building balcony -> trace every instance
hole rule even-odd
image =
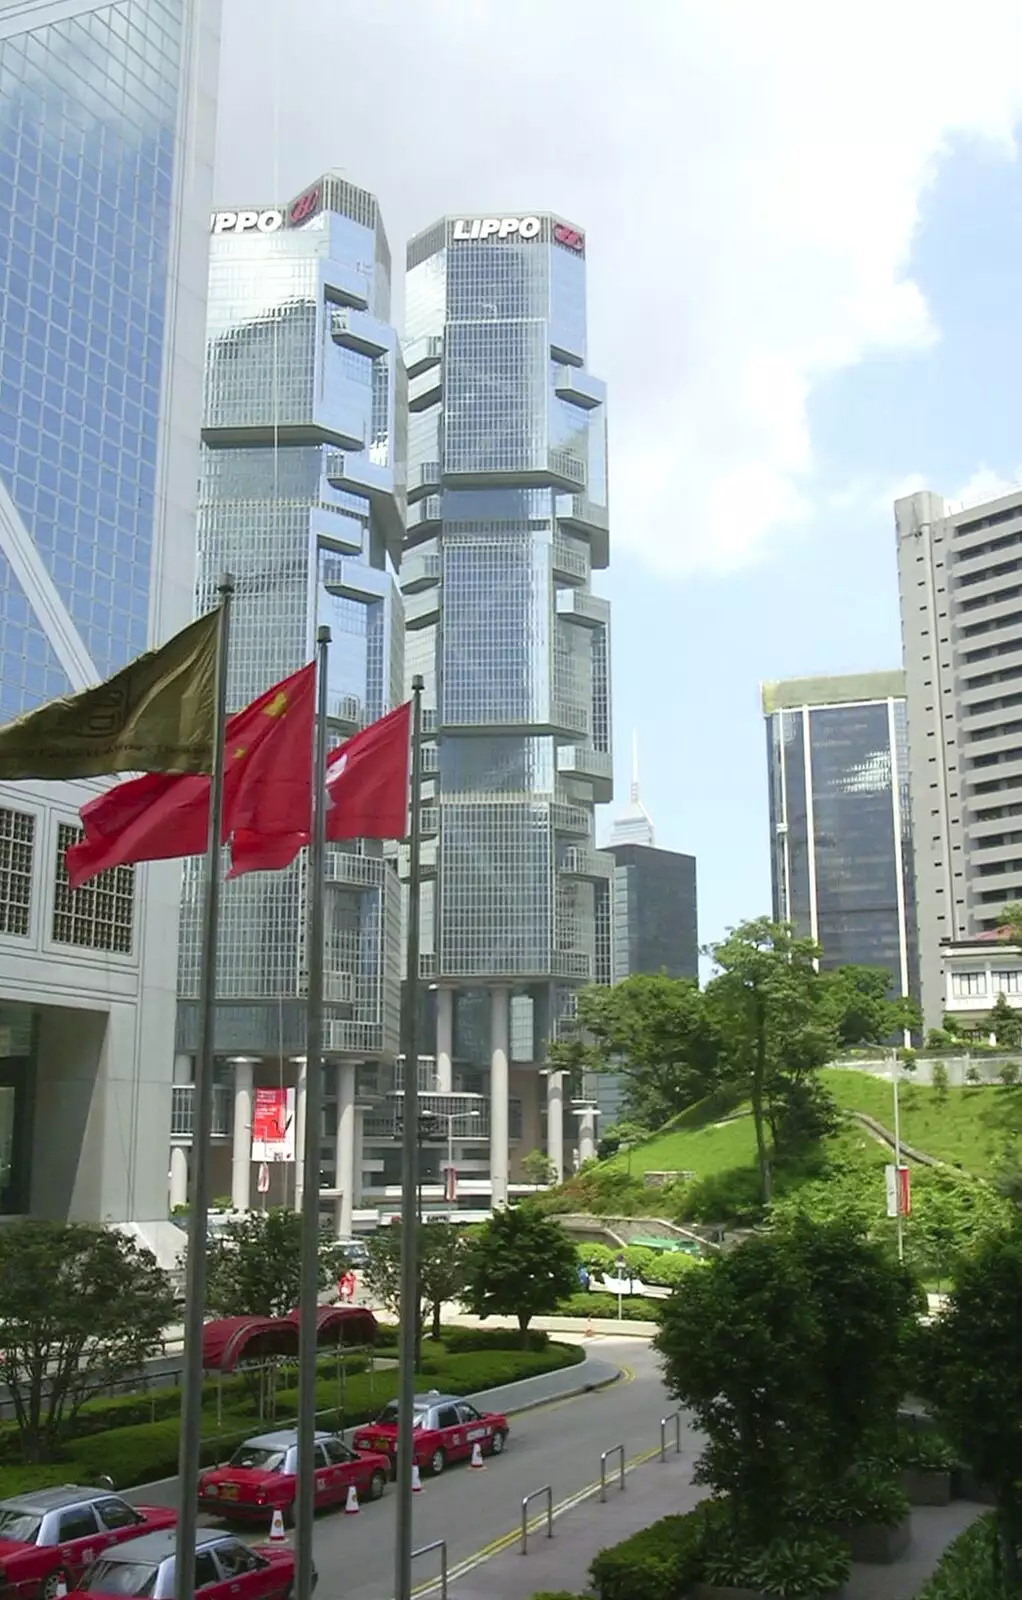
[[[194,1085],[172,1085],[172,1104],[171,1141],[179,1143],[190,1143],[193,1137],[194,1125]],[[228,1139],[232,1137],[234,1114],[234,1091],[230,1084],[213,1084],[213,1108],[212,1135],[214,1139]]]
[[[563,874],[593,881],[603,881],[612,877],[615,869],[615,859],[609,852],[573,847],[566,850],[557,864],[557,870]]]
[[[442,368],[438,365],[422,371],[409,379],[408,388],[408,409],[413,412],[422,412],[440,403],[443,394],[442,375]]]
[[[385,859],[374,857],[367,857],[344,851],[328,849],[325,865],[325,883],[334,885],[359,888],[376,888],[383,884],[388,869]]]
[[[421,839],[420,864],[423,877],[435,877],[437,870],[439,840],[435,837]],[[400,844],[398,848],[398,872],[403,881],[408,879],[410,872],[410,845]]]
[[[554,950],[551,960],[551,969],[554,976],[576,980],[585,983],[592,983],[593,963],[591,955],[587,952],[571,950]]]
[[[568,530],[585,536],[589,541],[592,568],[605,569],[609,563],[609,516],[607,508],[592,501],[582,493],[557,497],[555,512],[558,522]]]
[[[438,834],[439,830],[439,808],[434,805],[424,805],[421,809],[421,831],[424,838]]]
[[[584,584],[588,582],[590,575],[590,564],[588,554],[562,537],[555,536],[553,542],[552,566],[554,577],[563,581]]]
[[[554,478],[568,485],[585,486],[587,479],[587,471],[586,464],[569,451],[557,448],[553,448],[548,451],[548,465],[550,472]]]
[[[365,709],[361,700],[355,695],[328,695],[327,712],[329,720],[340,725],[354,733],[364,726],[365,718]]]
[[[556,613],[561,619],[589,628],[606,627],[609,621],[610,611],[609,601],[580,588],[559,590],[556,597]]]
[[[330,314],[330,336],[336,344],[375,360],[385,355],[390,347],[386,334],[390,331],[384,330],[382,325],[372,318],[352,307],[333,307]]]
[[[331,259],[325,275],[324,292],[327,301],[339,306],[354,308],[359,311],[367,311],[370,299],[370,285],[367,273],[350,268]]]
[[[563,746],[557,749],[557,769],[559,773],[584,778],[592,782],[594,799],[598,803],[604,803],[612,798],[613,782],[613,762],[610,752],[597,751],[587,746]]]
[[[328,1018],[324,1020],[324,1048],[332,1054],[375,1055],[382,1054],[386,1047],[383,1022]]]
[[[410,380],[432,367],[439,365],[443,356],[443,337],[438,335],[421,336],[403,347],[403,354],[407,375]]]
[[[421,463],[409,469],[408,490],[408,498],[410,502],[419,500],[425,495],[437,493],[442,486],[441,465],[439,461]]]
[[[592,816],[585,808],[561,803],[554,803],[551,807],[551,821],[555,832],[579,835],[588,837],[592,830]]]
[[[405,600],[404,613],[405,628],[411,630],[426,627],[437,621],[439,616],[440,596],[439,588],[435,585],[407,595]]]
[[[420,543],[433,536],[442,521],[441,512],[442,501],[439,494],[431,493],[409,504],[407,514],[407,536],[410,544]]]
[[[406,554],[403,559],[399,576],[400,587],[403,594],[413,594],[428,587],[436,585],[441,575],[441,558],[439,552],[434,550],[418,550]]]
[[[581,409],[593,410],[605,402],[606,392],[604,383],[576,366],[562,366],[556,370],[554,378],[555,393],[558,398]]]
[[[458,1092],[442,1093],[419,1089],[420,1146],[445,1148],[448,1142],[485,1144],[490,1138],[490,1096]],[[403,1090],[389,1094],[387,1105],[366,1115],[363,1131],[363,1143],[400,1143],[403,1133]],[[518,1143],[522,1137],[522,1102],[518,1097],[508,1101],[509,1140]]]

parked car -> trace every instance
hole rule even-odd
[[[235,1536],[207,1529],[197,1531],[195,1549],[195,1589],[206,1600],[287,1600],[293,1590],[295,1574],[295,1552],[285,1544],[253,1548]],[[76,1593],[94,1600],[145,1596],[147,1600],[173,1600],[178,1535],[171,1530],[153,1534],[107,1552],[87,1570]]]
[[[253,1437],[235,1451],[228,1464],[202,1472],[199,1486],[199,1507],[231,1521],[269,1522],[274,1511],[280,1509],[286,1522],[292,1520],[297,1489],[298,1437],[296,1429],[282,1429]],[[383,1494],[391,1469],[388,1455],[351,1449],[337,1434],[316,1434],[316,1509],[345,1504],[349,1488],[354,1485],[359,1499],[376,1500]]]
[[[65,1486],[35,1490],[0,1501],[0,1596],[19,1600],[52,1599],[62,1581],[69,1591],[99,1555],[114,1547],[176,1524],[176,1512],[166,1507],[133,1506],[108,1490],[77,1486]]]
[[[420,1468],[439,1475],[449,1463],[470,1458],[475,1444],[479,1444],[484,1454],[499,1455],[503,1450],[510,1430],[506,1416],[498,1413],[481,1413],[470,1403],[461,1398],[431,1391],[415,1396],[413,1425],[415,1461]],[[398,1429],[398,1402],[390,1401],[377,1420],[356,1430],[353,1442],[357,1450],[384,1453],[389,1457],[392,1472],[396,1466]]]

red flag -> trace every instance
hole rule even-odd
[[[314,719],[315,666],[312,662],[228,720],[225,748],[223,841],[237,833],[243,841],[309,832],[311,813],[311,754]],[[70,884],[73,890],[96,874],[114,866],[204,853],[208,831],[210,783],[209,777],[149,774],[119,785],[81,808],[85,839],[68,850],[66,859]]]
[[[329,807],[326,816],[326,838],[334,842],[353,838],[404,839],[408,830],[408,794],[411,710],[410,701],[364,729],[329,754],[326,783]]]

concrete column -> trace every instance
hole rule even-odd
[[[303,1202],[305,1126],[306,1122],[306,1058],[297,1058],[298,1074],[295,1099],[295,1158],[294,1209],[301,1211]]]
[[[355,1105],[352,1203],[353,1209],[358,1208],[362,1201],[362,1178],[364,1154],[364,1130],[365,1108]]]
[[[173,1084],[178,1085],[185,1085],[193,1083],[194,1071],[193,1059],[190,1055],[182,1054],[177,1054],[174,1059],[173,1076]]]
[[[169,1200],[170,1212],[188,1203],[188,1150],[183,1144],[173,1144],[170,1151]]]
[[[490,1146],[492,1205],[495,1210],[507,1205],[509,1162],[509,992],[502,987],[491,990]]]
[[[354,1165],[356,1134],[356,1068],[353,1062],[343,1062],[337,1065],[337,1108],[335,1170],[335,1185],[340,1192],[335,1204],[335,1220],[338,1236],[349,1239],[353,1233],[354,1177]]]
[[[452,1062],[453,1052],[454,990],[447,987],[440,987],[437,992],[436,1053],[437,1088],[440,1093],[452,1092],[453,1084]]]
[[[564,1074],[560,1072],[550,1072],[547,1078],[547,1146],[548,1156],[554,1167],[556,1175],[555,1182],[560,1183],[564,1179],[563,1094]]]
[[[251,1201],[251,1168],[253,1101],[253,1059],[239,1057],[233,1059],[234,1079],[234,1109],[232,1163],[232,1205],[235,1210],[248,1211]]]
[[[586,1161],[594,1158],[596,1151],[595,1120],[596,1114],[593,1109],[587,1108],[580,1113],[579,1124],[579,1142],[578,1149],[580,1165]]]

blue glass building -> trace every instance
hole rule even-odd
[[[403,697],[403,617],[395,575],[404,533],[407,417],[404,368],[390,316],[391,257],[374,196],[329,172],[286,205],[213,214],[201,466],[197,611],[212,605],[220,572],[235,576],[228,697],[234,711],[311,659],[318,625],[331,628],[329,711],[334,744],[393,708]],[[293,1091],[296,1125],[305,1115],[301,1057],[306,1041],[305,853],[286,872],[256,873],[225,885],[222,908],[216,1044],[221,1090],[213,1188],[231,1189],[234,1205],[243,1210],[251,1201],[253,1097],[258,1090]],[[398,1049],[400,894],[396,865],[376,843],[329,846],[325,962],[327,1107],[319,1185],[345,1236],[361,1179],[362,1113],[355,1101],[378,1088],[381,1061],[392,1060]],[[201,862],[186,865],[180,953],[179,1060],[171,1164],[173,1203],[185,1199],[200,962]],[[270,1167],[270,1201],[292,1200],[302,1190],[304,1174],[287,1159]]]
[[[577,987],[610,978],[610,858],[593,848],[593,804],[611,798],[609,607],[591,591],[591,573],[608,565],[605,388],[586,368],[586,240],[580,229],[553,215],[443,219],[413,239],[407,249],[406,359],[409,381],[409,510],[401,583],[406,599],[406,674],[423,673],[433,743],[424,754],[430,792],[424,818],[432,876],[423,911],[423,971],[436,987],[436,1093],[479,1092],[488,1098],[489,1164],[466,1152],[456,1164],[468,1180],[460,1187],[501,1205],[518,1173],[510,1158],[542,1144],[545,1116],[548,1148],[558,1169],[564,1161],[560,1080],[551,1078],[545,1103],[539,1088],[547,1041],[573,1016]],[[592,1118],[583,1116],[583,1141],[592,1138]]]
[[[220,0],[24,0],[0,8],[0,718],[8,720],[42,701],[96,682],[188,620],[194,571],[199,332],[182,310],[205,299],[204,237],[213,150]],[[179,870],[171,866],[118,871],[71,895],[63,868],[64,850],[77,837],[78,807],[105,784],[24,784],[0,792],[0,1212],[166,1222],[165,1147],[170,1115],[175,997],[166,972],[176,941]]]

